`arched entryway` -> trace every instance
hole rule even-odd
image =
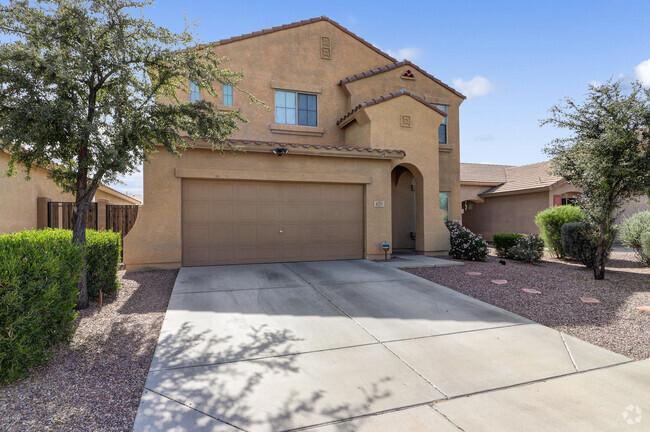
[[[392,245],[393,251],[398,250],[414,250],[416,246],[417,218],[417,186],[415,177],[411,171],[405,166],[398,165],[392,170],[391,177],[392,227]]]

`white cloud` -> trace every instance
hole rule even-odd
[[[650,59],[649,59],[642,62],[635,67],[635,73],[636,79],[640,81],[643,86],[650,87]]]
[[[391,56],[399,60],[407,59],[412,61],[416,61],[422,55],[422,50],[416,47],[406,47],[398,50],[396,52],[391,50],[387,50],[387,53]]]
[[[591,86],[595,87],[599,87],[603,84],[601,82],[596,80],[592,80],[590,83]]]
[[[464,94],[469,98],[481,96],[485,95],[494,91],[495,87],[487,78],[476,75],[471,80],[467,81],[460,78],[457,78],[453,80],[454,87]]]

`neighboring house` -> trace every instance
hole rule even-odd
[[[74,195],[61,192],[60,188],[48,177],[48,170],[40,168],[34,168],[31,172],[31,180],[25,180],[25,170],[18,167],[19,173],[14,177],[3,176],[7,169],[10,158],[9,154],[0,151],[0,234],[20,231],[26,229],[34,229],[38,228],[37,213],[37,201],[39,197],[56,201],[67,202],[74,201]],[[111,204],[140,204],[140,202],[126,195],[105,186],[100,186],[95,195],[95,200],[104,199]]]
[[[501,233],[540,233],[534,222],[535,214],[550,207],[573,203],[581,193],[581,189],[567,183],[563,178],[550,173],[550,161],[528,165],[519,166],[461,163],[461,196],[463,212],[461,223],[472,231],[491,241],[494,234]],[[629,203],[618,220],[640,211],[650,209],[647,196]]]
[[[126,239],[124,259],[128,271],[140,268],[360,258],[383,258],[382,242],[390,242],[394,248],[410,248],[426,255],[447,250],[449,233],[443,222],[444,216],[460,219],[459,106],[465,97],[409,61],[398,61],[328,18],[320,17],[219,41],[213,45],[219,54],[232,60],[223,66],[246,74],[242,87],[267,103],[271,110],[250,103],[246,96],[225,85],[217,102],[220,110],[239,110],[248,120],[230,141],[246,150],[235,154],[212,152],[210,143],[202,142],[178,158],[161,151],[144,164],[144,204],[132,231]],[[184,101],[196,101],[210,96],[190,82],[190,93],[179,95]]]

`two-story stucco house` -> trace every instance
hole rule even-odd
[[[412,249],[425,255],[448,250],[448,234],[443,218],[460,219],[459,106],[466,97],[410,62],[396,60],[328,18],[320,17],[219,41],[215,45],[218,53],[231,59],[226,67],[245,73],[242,87],[267,103],[271,110],[249,103],[247,97],[224,85],[220,109],[237,109],[249,120],[231,139],[246,151],[222,155],[210,149],[210,143],[200,143],[179,158],[160,151],[144,167],[144,203],[134,228],[125,240],[125,262],[129,271],[143,268],[362,258],[383,258],[382,242],[389,242],[394,249]],[[208,97],[193,85],[185,101]]]

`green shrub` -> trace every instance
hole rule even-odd
[[[561,236],[561,228],[565,223],[580,222],[583,217],[583,213],[577,206],[569,205],[552,207],[538,213],[535,218],[535,224],[539,227],[541,236],[546,245],[556,257],[561,258],[565,255],[562,245]]]
[[[5,383],[24,376],[31,367],[45,360],[51,347],[70,338],[73,333],[73,322],[76,316],[75,308],[78,296],[77,283],[82,267],[82,262],[79,248],[71,243],[70,238],[67,231],[46,229],[48,230],[25,231],[14,234],[0,236],[0,306],[0,382]]]
[[[119,287],[119,281],[117,275],[121,254],[121,234],[110,231],[101,231],[87,230],[86,235],[87,284],[88,288],[89,298],[95,300],[99,297],[99,291],[102,290],[104,294],[111,294],[116,292]]]
[[[585,222],[571,222],[563,225],[561,229],[561,239],[564,252],[567,257],[580,262],[589,268],[593,268],[596,252],[596,248],[591,240],[589,232],[589,228]]]
[[[544,242],[540,236],[536,234],[526,235],[519,237],[513,246],[509,249],[506,257],[515,260],[529,262],[540,262],[543,255],[544,249]]]
[[[642,252],[645,256],[650,257],[650,231],[647,231],[642,234],[641,239],[641,248]]]
[[[480,235],[476,235],[466,228],[458,221],[444,221],[450,232],[450,248],[449,255],[456,259],[476,261],[485,261],[487,256],[487,244]]]
[[[650,265],[650,254],[647,253],[647,249],[644,251],[642,240],[643,235],[650,232],[650,211],[644,211],[635,214],[624,220],[621,224],[619,230],[620,236],[623,244],[634,249],[642,260],[647,264]]]
[[[502,234],[496,234],[493,236],[493,240],[496,250],[497,256],[504,258],[509,258],[509,251],[517,242],[520,239],[525,236],[523,234],[507,233]]]

